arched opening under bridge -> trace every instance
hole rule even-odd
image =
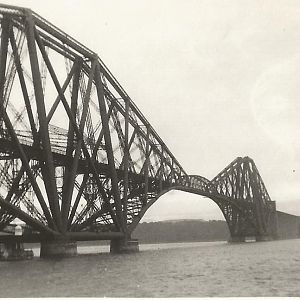
[[[141,243],[190,242],[229,240],[230,234],[226,221],[220,209],[216,203],[210,199],[206,197],[183,191],[175,190],[170,190],[159,197],[148,209],[133,232],[132,237],[138,239]]]
[[[178,190],[170,190],[165,193],[158,198],[149,208],[141,219],[140,223],[147,222],[153,222],[171,220],[191,219],[206,220],[225,220],[225,219],[220,209],[215,202],[208,198],[203,196]]]

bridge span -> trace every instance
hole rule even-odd
[[[76,252],[76,241],[108,239],[112,241],[112,251],[126,251],[135,243],[131,241],[131,234],[149,207],[163,194],[173,189],[194,193],[210,198],[221,210],[228,225],[232,241],[242,241],[248,236],[254,236],[258,240],[274,239],[277,235],[276,206],[270,197],[253,160],[249,157],[237,158],[215,177],[211,180],[187,173],[110,71],[95,53],[28,8],[0,5],[1,33],[0,54],[0,231],[19,219],[27,225],[23,236],[1,236],[2,243],[31,242],[41,242],[43,256],[59,255]]]

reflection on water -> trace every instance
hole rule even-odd
[[[295,240],[277,241],[257,243],[229,244],[225,242],[205,242],[201,243],[140,245],[140,253],[132,254],[114,255],[108,254],[109,246],[80,246],[78,252],[85,255],[59,260],[43,260],[36,257],[33,261],[11,262],[1,262],[0,266],[3,271],[0,281],[1,297],[54,297],[62,296],[69,297],[177,297],[205,297],[216,296],[223,297],[230,296],[234,297],[243,296],[300,296],[300,289],[299,285],[300,277],[300,239]],[[35,254],[38,255],[39,249],[34,249]]]

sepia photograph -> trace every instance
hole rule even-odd
[[[300,298],[300,7],[300,0],[103,0],[1,0],[0,7],[0,270],[0,298],[243,298],[247,297]]]

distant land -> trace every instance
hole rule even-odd
[[[229,240],[230,235],[226,221],[220,220],[212,220],[208,221],[200,220],[168,220],[170,221],[148,222],[140,223],[132,234],[132,238],[138,239],[140,243],[160,243],[183,242],[210,241]]]

